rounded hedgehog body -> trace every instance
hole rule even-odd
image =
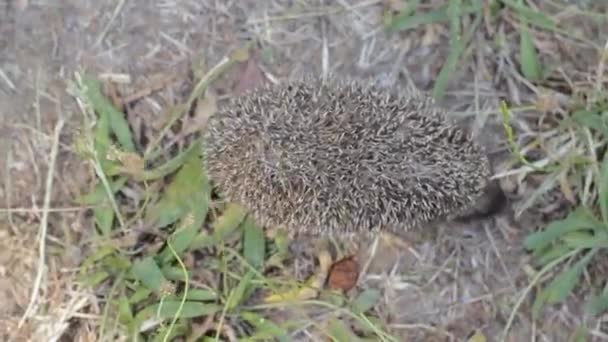
[[[433,103],[432,99],[421,94],[398,95],[376,87],[370,87],[358,82],[333,80],[326,82],[312,78],[276,85],[266,85],[228,101],[210,118],[205,138],[206,165],[210,178],[225,200],[243,205],[261,225],[287,229],[291,233],[368,233],[386,229],[394,231],[404,230],[466,210],[482,195],[490,174],[489,162],[482,147],[477,144],[460,128],[446,119],[442,110]]]

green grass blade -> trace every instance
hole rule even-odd
[[[381,295],[380,291],[376,289],[367,289],[359,295],[353,303],[352,306],[354,311],[360,313],[364,313],[374,307],[378,300],[380,299]]]
[[[180,318],[193,318],[211,315],[221,311],[222,307],[218,305],[206,303],[186,301],[180,311],[181,301],[177,300],[172,301],[163,301],[149,306],[138,312],[135,317],[135,321],[140,322],[153,318],[163,319],[170,319],[174,317],[176,313],[180,312]]]
[[[460,18],[459,16],[462,12],[458,9],[449,10],[451,31],[451,46],[450,51],[433,87],[432,94],[433,98],[439,101],[443,100],[450,78],[454,73],[463,54],[468,43],[477,29],[481,22],[482,17],[481,9],[475,7],[477,15],[471,26],[463,37],[460,33]]]
[[[533,42],[532,36],[529,31],[526,17],[522,8],[520,14],[521,29],[520,36],[520,63],[523,75],[529,80],[534,81],[540,80],[542,76],[542,70],[539,58]]]
[[[436,23],[444,23],[449,21],[450,19],[448,15],[448,5],[443,5],[438,8],[422,14],[418,13],[412,14],[412,11],[408,8],[399,14],[389,22],[389,24],[385,26],[385,32],[388,34],[392,34],[396,32],[415,28],[422,25],[426,25]],[[465,15],[478,12],[476,6],[462,6],[460,12]]]
[[[250,269],[241,280],[236,288],[233,289],[226,304],[228,310],[232,310],[238,306],[242,301],[246,299],[247,293],[251,290],[253,285],[252,280],[255,274],[251,269]]]
[[[501,0],[501,2],[515,10],[517,12],[530,23],[543,28],[555,31],[557,30],[557,26],[555,21],[545,14],[534,10],[526,6],[522,3],[518,3],[513,0]]]

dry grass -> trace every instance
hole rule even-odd
[[[512,158],[509,149],[516,145],[535,167],[558,165],[568,155],[594,156],[593,144],[604,144],[595,134],[579,135],[557,128],[571,113],[579,93],[599,97],[606,86],[606,10],[605,4],[581,2],[580,8],[552,0],[527,2],[529,7],[559,21],[563,31],[544,29],[528,22],[533,46],[549,76],[540,81],[529,80],[535,69],[524,71],[520,63],[521,13],[508,6],[496,17],[486,1],[480,22],[468,17],[459,22],[460,31],[449,21],[427,23],[387,36],[382,27],[386,10],[404,11],[405,1],[339,1],[297,3],[245,1],[161,1],[152,6],[143,1],[93,2],[67,1],[60,5],[44,1],[8,2],[9,9],[0,16],[0,46],[10,52],[0,58],[0,106],[3,110],[1,183],[0,274],[0,331],[4,340],[55,340],[61,336],[78,341],[97,341],[103,324],[107,336],[117,328],[106,321],[105,301],[112,288],[108,282],[93,289],[82,285],[78,273],[81,262],[98,248],[89,207],[76,204],[73,199],[91,189],[96,172],[75,153],[74,135],[83,125],[74,99],[66,91],[77,69],[84,68],[111,82],[122,101],[129,104],[127,114],[136,144],[157,138],[172,108],[184,102],[194,84],[225,56],[254,38],[257,49],[250,63],[235,66],[211,84],[210,93],[220,102],[258,76],[268,82],[277,82],[310,71],[376,78],[388,86],[401,86],[409,82],[432,92],[445,61],[454,49],[449,37],[456,32],[464,36],[472,26],[476,28],[449,77],[441,103],[491,147],[496,166],[496,176],[511,198],[513,210],[490,220],[463,224],[450,223],[408,236],[408,244],[395,249],[373,240],[357,253],[365,266],[355,295],[365,289],[378,289],[382,296],[372,311],[393,335],[410,340],[462,340],[478,329],[488,336],[500,337],[512,314],[509,341],[532,339],[558,341],[584,326],[594,340],[608,340],[606,324],[582,310],[592,284],[603,284],[601,259],[584,277],[584,286],[562,304],[546,308],[539,320],[532,320],[530,295],[515,312],[513,307],[537,272],[521,242],[535,228],[564,215],[575,206],[598,196],[592,181],[597,170],[584,171],[580,188],[574,172],[537,173],[528,165]],[[320,324],[341,311],[317,306],[313,309],[269,312],[270,317],[291,317],[300,324],[293,337],[302,340],[319,340],[328,327]],[[166,158],[191,140],[191,134],[169,129],[159,143]],[[138,209],[125,204],[140,201],[146,190],[133,183],[127,189],[119,210],[129,215]],[[516,140],[510,144],[505,138],[500,100],[508,101]],[[417,11],[424,14],[442,7],[444,1],[423,2]],[[199,127],[195,117],[176,118],[186,126]],[[138,242],[146,228],[138,223],[131,232]],[[61,118],[67,119],[60,136],[53,132]],[[230,337],[233,317],[225,316],[226,335]],[[309,274],[311,266],[299,259],[296,266]],[[195,276],[212,280],[220,276],[199,271]],[[209,330],[209,322],[197,322],[199,331]],[[133,242],[125,237],[118,242],[128,245]],[[21,317],[27,318],[18,330]]]

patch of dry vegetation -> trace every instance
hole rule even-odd
[[[301,340],[337,339],[462,340],[477,331],[494,341],[507,331],[509,340],[583,338],[600,340],[608,337],[601,314],[606,308],[606,182],[605,150],[607,105],[606,80],[608,9],[602,2],[528,1],[395,1],[298,3],[239,1],[224,5],[217,2],[164,1],[148,9],[148,2],[69,6],[47,15],[55,20],[49,32],[21,30],[12,49],[28,42],[18,58],[0,65],[3,108],[28,115],[22,120],[3,120],[4,154],[0,248],[0,327],[4,340],[93,340],[129,338],[139,333],[150,340],[164,340],[168,333],[196,338],[232,340],[257,333]],[[263,82],[278,82],[310,70],[360,76],[375,75],[386,87],[411,82],[430,92],[492,149],[496,176],[513,203],[513,211],[482,222],[450,223],[414,234],[395,249],[376,239],[357,251],[361,267],[358,285],[345,296],[317,288],[295,291],[300,301],[263,303],[264,295],[292,290],[312,272],[310,242],[289,243],[282,235],[268,237],[241,210],[214,197],[197,156],[197,133],[217,102]],[[35,77],[33,58],[37,43],[45,46],[52,64],[65,57],[57,82]],[[26,3],[13,25],[18,25],[47,5]],[[74,74],[68,62],[88,66],[87,73]],[[59,136],[53,130],[62,119],[66,122]],[[251,44],[242,55],[229,52]],[[20,86],[30,91],[16,98]],[[337,248],[335,258],[350,253]]]

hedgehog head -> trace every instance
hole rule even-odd
[[[324,82],[314,77],[275,85],[265,85],[228,101],[210,118],[205,136],[205,158],[209,177],[225,200],[243,205],[261,225],[287,229],[291,233],[372,233],[382,229],[406,230],[469,208],[483,192],[490,174],[489,161],[483,149],[465,131],[447,120],[443,112],[429,97],[419,93],[396,94],[358,82],[334,80]]]

